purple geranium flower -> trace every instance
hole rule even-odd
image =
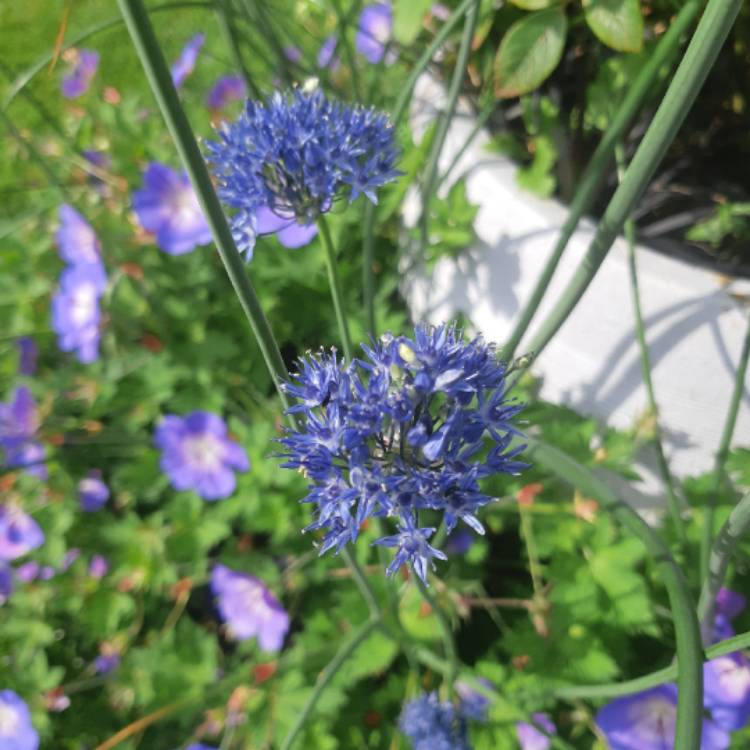
[[[28,336],[22,336],[17,339],[16,343],[19,353],[19,374],[27,376],[32,375],[36,372],[36,368],[38,353],[38,348],[34,340]]]
[[[178,58],[173,64],[171,68],[172,81],[175,88],[179,88],[194,69],[198,55],[205,41],[205,36],[202,32],[191,38],[182,50]]]
[[[467,719],[471,719],[479,721],[486,721],[490,702],[490,699],[483,693],[475,689],[469,684],[463,681],[457,681],[454,686],[456,693],[460,699],[460,703],[458,709],[460,715]],[[477,681],[482,685],[489,690],[493,690],[494,686],[490,681],[484,678],[478,678]]]
[[[119,652],[110,649],[102,653],[94,660],[93,664],[95,672],[102,675],[105,675],[115,670],[120,665],[121,659]]]
[[[184,417],[172,415],[165,417],[155,431],[155,444],[162,452],[160,466],[169,478],[173,487],[178,490],[194,490],[205,500],[218,500],[228,497],[234,492],[236,485],[235,471],[249,471],[250,465],[245,449],[228,437],[226,423],[217,415],[204,411],[195,411]]]
[[[89,575],[93,578],[100,579],[109,571],[109,564],[106,558],[97,554],[92,557],[89,566]]]
[[[516,726],[518,740],[522,750],[548,750],[551,743],[549,738],[537,729],[534,725],[522,722],[519,722]],[[549,734],[556,734],[556,727],[549,717],[543,713],[534,713],[532,718],[535,724],[545,729]]]
[[[75,208],[68,204],[62,204],[59,209],[59,220],[60,224],[57,234],[57,241],[61,258],[68,264],[98,264],[101,260],[100,244],[97,237],[92,228]]]
[[[283,54],[288,60],[294,64],[298,64],[302,59],[302,54],[301,50],[297,47],[293,45],[288,45],[283,47]]]
[[[0,690],[0,750],[36,750],[39,746],[39,735],[32,725],[30,712],[26,703],[14,692],[10,690]]]
[[[102,264],[98,262],[72,265],[65,269],[61,276],[59,289],[52,299],[52,326],[58,336],[58,345],[62,351],[74,352],[81,363],[89,364],[99,357],[100,323],[99,300],[106,287],[107,281],[106,272]]]
[[[359,25],[355,40],[355,46],[358,52],[364,56],[371,64],[378,64],[383,58],[387,44],[391,38],[393,22],[391,4],[384,2],[377,2],[364,7],[360,16]],[[386,60],[386,64],[391,62],[390,56]]]
[[[11,567],[4,562],[0,562],[0,606],[4,604],[10,597],[13,591],[13,573]]]
[[[0,443],[5,455],[5,466],[25,468],[26,472],[41,479],[47,478],[47,470],[44,464],[44,447],[34,437],[38,427],[38,419],[35,402],[29,388],[22,386],[15,389],[13,400],[7,403],[0,403]]]
[[[235,75],[230,75],[219,78],[206,96],[206,106],[212,110],[220,110],[232,101],[243,99],[246,95],[247,90],[245,81],[241,76]]]
[[[187,747],[186,750],[218,750],[214,747],[208,746],[204,744],[198,743],[194,743]]]
[[[671,750],[674,744],[677,696],[677,687],[673,684],[664,684],[640,693],[615,699],[600,709],[596,717],[596,724],[606,737],[610,750]],[[709,718],[704,718],[701,740],[701,750],[724,750],[730,745],[730,734]]]
[[[740,651],[719,657],[704,664],[704,705],[711,713],[713,719],[719,727],[731,731],[739,729],[746,725],[750,717],[750,662]]]
[[[302,247],[310,243],[318,233],[318,229],[316,223],[300,224],[293,218],[282,218],[266,207],[262,207],[256,212],[258,235],[271,234],[276,234],[278,240],[285,248],[294,249]]]
[[[38,562],[31,560],[18,566],[15,572],[16,578],[22,582],[27,583],[33,582],[37,577],[40,570],[40,566]]]
[[[145,230],[155,234],[158,246],[165,252],[172,255],[180,255],[193,251],[197,246],[207,244],[211,239],[211,233],[187,174],[177,172],[162,164],[154,162],[149,164],[144,174],[143,188],[133,193],[133,207],[141,225]]]
[[[105,505],[109,497],[109,490],[107,486],[101,479],[101,472],[92,469],[78,484],[78,496],[81,508],[85,511],[92,512],[99,510]]]
[[[9,561],[16,559],[39,547],[43,544],[45,537],[41,529],[34,519],[19,508],[9,505],[1,505],[0,510],[0,560]]]
[[[61,89],[63,96],[70,99],[79,97],[87,91],[91,81],[96,72],[99,62],[99,53],[93,50],[78,49],[71,71],[62,79]]]
[[[236,639],[241,640],[257,637],[260,647],[265,651],[277,651],[281,649],[284,638],[289,628],[289,617],[277,599],[260,580],[250,575],[236,572],[220,564],[215,564],[211,574],[211,590],[217,598],[218,609],[223,621],[227,624],[230,632]]]
[[[62,562],[60,566],[60,572],[67,571],[75,561],[79,558],[81,553],[79,548],[69,548],[64,554]]]
[[[323,68],[329,67],[334,70],[338,67],[339,63],[338,57],[334,57],[338,42],[338,38],[335,34],[328,37],[321,46],[318,54],[317,61],[318,67]]]

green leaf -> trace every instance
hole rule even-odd
[[[531,91],[538,87],[552,72],[560,61],[563,52],[567,29],[567,22],[563,9],[558,7],[538,11],[514,23],[504,36],[494,62],[495,93],[498,98],[512,98]]]
[[[510,0],[511,4],[525,10],[537,10],[544,9],[550,6],[553,0]]]
[[[583,0],[583,5],[586,21],[593,32],[602,42],[613,49],[623,52],[640,52],[643,45],[643,18],[641,12],[639,0]]]
[[[407,45],[412,43],[418,35],[422,24],[422,19],[432,4],[432,0],[397,0],[394,4],[394,37],[399,43]]]

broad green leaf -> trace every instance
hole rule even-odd
[[[394,35],[396,40],[402,44],[411,44],[417,37],[421,28],[422,18],[432,5],[432,0],[397,0],[394,4]]]
[[[547,8],[552,4],[552,0],[510,0],[511,4],[525,10],[538,10]]]
[[[586,21],[593,32],[603,43],[615,50],[625,52],[640,52],[643,45],[643,18],[641,12],[639,0],[583,0],[583,4]]]
[[[537,11],[514,23],[503,38],[494,61],[495,93],[498,98],[512,98],[534,90],[551,74],[559,62],[563,52],[567,29],[567,21],[563,9],[559,7]]]

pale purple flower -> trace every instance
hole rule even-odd
[[[161,451],[161,467],[176,490],[193,490],[205,500],[217,500],[229,497],[234,492],[236,485],[235,471],[244,472],[250,469],[250,462],[244,449],[229,437],[226,424],[218,415],[204,411],[195,411],[184,417],[172,415],[166,416],[156,428],[154,443]]]
[[[442,3],[434,3],[431,7],[430,12],[433,17],[439,20],[446,21],[450,18],[451,14],[451,9]]]
[[[64,554],[62,562],[60,566],[60,572],[64,572],[68,570],[75,561],[79,558],[81,553],[79,548],[69,548]]]
[[[78,496],[81,509],[87,512],[95,512],[102,508],[106,503],[109,497],[109,490],[106,484],[101,480],[101,472],[92,469],[78,484]]]
[[[79,97],[85,93],[88,89],[91,81],[96,72],[99,62],[99,53],[93,50],[80,49],[77,52],[71,71],[62,79],[61,89],[63,96],[70,99]]]
[[[719,727],[731,731],[744,727],[750,719],[750,662],[740,651],[719,657],[704,664],[704,705],[711,713],[712,718]]]
[[[45,538],[43,531],[32,517],[16,506],[6,505],[0,505],[0,560],[9,561],[14,560],[41,546],[44,542]]]
[[[52,579],[55,575],[56,572],[54,567],[50,565],[45,565],[40,568],[38,576],[39,580],[46,581]]]
[[[596,724],[605,736],[609,744],[609,750],[672,750],[674,744],[676,715],[677,689],[674,684],[666,684],[635,694],[615,699],[598,711],[596,718]],[[706,716],[703,721],[703,727],[701,739],[701,750],[726,750],[730,743],[730,734]]]
[[[364,56],[370,63],[377,64],[383,59],[387,44],[391,38],[393,22],[390,2],[377,2],[364,7],[360,16],[358,29],[355,39],[355,46],[358,52]],[[390,59],[386,59],[387,64],[392,61]]]
[[[718,615],[722,615],[731,620],[735,618],[744,611],[747,605],[747,598],[742,594],[723,587],[717,592],[715,610]]]
[[[227,625],[232,636],[238,640],[244,640],[256,637],[262,650],[267,651],[277,651],[281,649],[284,638],[289,628],[289,617],[277,599],[260,580],[250,575],[236,572],[220,564],[216,564],[211,573],[211,589],[217,600],[218,609],[222,619]]]
[[[110,651],[101,654],[94,660],[93,664],[95,672],[102,675],[105,675],[115,670],[120,665],[121,657],[119,653],[115,651]]]
[[[219,78],[206,96],[206,106],[212,110],[220,110],[233,101],[245,98],[247,91],[246,83],[242,77],[237,75],[229,75]]]
[[[293,45],[288,45],[283,47],[283,54],[288,60],[294,64],[298,64],[302,59],[302,54],[301,50],[297,47]]]
[[[99,579],[106,575],[109,569],[109,564],[106,558],[97,554],[92,557],[89,566],[89,574],[92,578]]]
[[[7,403],[0,403],[0,446],[3,450],[5,458],[4,466],[24,468],[27,473],[42,479],[46,478],[47,470],[44,461],[45,454],[44,447],[34,438],[39,425],[35,402],[29,388],[22,386],[15,389],[13,399]]]
[[[16,567],[15,575],[18,580],[25,583],[31,583],[39,576],[40,566],[38,562],[31,560]]]
[[[533,725],[525,722],[519,722],[516,726],[517,737],[522,750],[548,750],[551,743],[550,739]],[[556,734],[556,727],[549,717],[543,713],[534,713],[532,717],[535,724],[541,727],[551,734]]]
[[[318,68],[326,68],[330,66],[333,71],[338,67],[339,63],[338,57],[334,57],[337,48],[338,38],[335,34],[326,38],[320,48],[317,59]]]
[[[185,750],[217,750],[217,748],[209,746],[199,743],[195,743],[188,746]]]
[[[462,526],[454,529],[448,536],[446,540],[446,552],[450,554],[464,554],[473,546],[478,536],[467,528]]]
[[[97,264],[101,262],[101,250],[99,241],[93,229],[77,210],[68,204],[62,204],[59,209],[59,228],[56,236],[60,256],[67,264]]]
[[[171,68],[172,81],[175,88],[179,88],[194,69],[198,55],[205,41],[205,34],[199,33],[191,38],[182,50],[178,58],[173,64]]]
[[[61,275],[59,291],[52,298],[52,326],[58,337],[58,346],[62,351],[75,353],[79,361],[84,364],[89,364],[97,360],[99,356],[100,324],[99,300],[106,287],[107,281],[106,271],[101,263],[89,263],[68,266]]]
[[[318,232],[316,223],[301,224],[294,218],[283,218],[266,207],[262,207],[256,213],[258,235],[275,234],[281,245],[290,249],[296,249],[307,245],[314,239]]]
[[[459,698],[460,702],[458,710],[460,715],[467,719],[479,721],[486,721],[490,702],[490,698],[486,695],[473,687],[469,683],[462,681],[455,682],[455,691]],[[478,678],[477,680],[481,685],[489,690],[494,690],[493,684],[488,680],[484,678]]]
[[[148,165],[143,178],[143,188],[134,192],[132,200],[134,210],[142,227],[155,235],[157,245],[165,252],[171,255],[181,255],[192,251],[198,246],[211,242],[211,233],[187,174],[177,172],[165,165],[154,162]]]
[[[38,355],[38,348],[34,340],[28,336],[22,336],[17,339],[16,343],[19,354],[19,374],[29,376],[35,374]]]
[[[37,750],[39,746],[39,736],[32,723],[30,712],[27,705],[14,691],[7,690],[0,690],[0,750]]]
[[[0,606],[4,604],[10,597],[13,591],[13,573],[11,567],[5,563],[0,561]]]

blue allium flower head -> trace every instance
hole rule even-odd
[[[149,164],[144,174],[143,188],[133,193],[132,201],[134,210],[142,227],[147,231],[155,234],[157,244],[163,251],[171,255],[181,255],[192,251],[198,246],[211,242],[211,233],[189,179],[186,173],[178,173],[165,165],[155,162]]]
[[[551,743],[550,739],[537,729],[534,725],[523,722],[519,722],[516,726],[517,737],[522,750],[549,750]],[[534,722],[545,729],[549,734],[556,734],[556,727],[549,717],[543,713],[534,713],[533,718]]]
[[[221,125],[219,131],[220,141],[208,144],[209,157],[219,183],[219,194],[225,204],[236,211],[232,223],[235,239],[240,250],[251,256],[256,238],[263,231],[258,225],[258,212],[267,208],[288,224],[308,226],[314,223],[319,215],[331,210],[336,200],[343,198],[353,202],[361,193],[377,203],[376,190],[399,175],[395,167],[397,155],[393,129],[385,115],[372,109],[329,101],[320,90],[306,91],[298,89],[286,94],[277,92],[265,102],[248,101],[244,111],[234,123]]]
[[[0,561],[0,606],[4,604],[10,597],[14,588],[12,568],[4,562]]]
[[[78,496],[81,509],[87,512],[94,512],[104,507],[109,497],[109,490],[106,484],[101,480],[101,472],[92,469],[78,484]]]
[[[0,506],[0,560],[7,561],[14,560],[41,546],[44,542],[45,537],[40,527],[33,518],[18,507],[6,504]]]
[[[4,454],[4,465],[8,467],[24,468],[27,473],[42,479],[46,478],[47,470],[44,462],[45,454],[44,447],[34,438],[39,425],[36,404],[30,390],[25,385],[15,388],[12,400],[6,403],[0,403],[0,446]]]
[[[227,498],[234,492],[236,485],[235,471],[243,472],[249,470],[250,464],[245,450],[228,436],[226,423],[217,415],[204,411],[194,411],[184,417],[172,415],[165,417],[157,427],[154,440],[155,444],[162,452],[160,465],[176,490],[193,490],[205,500],[212,501]]]
[[[377,64],[382,60],[386,52],[386,45],[391,39],[393,24],[392,11],[390,2],[377,2],[364,7],[360,16],[358,29],[355,39],[355,46],[358,52],[366,58],[371,64]],[[393,61],[390,55],[386,60],[388,64]]]
[[[85,93],[88,89],[91,81],[97,70],[99,62],[99,53],[93,50],[80,49],[76,50],[72,68],[68,74],[62,79],[61,89],[63,96],[70,99],[79,97]]]
[[[615,699],[598,711],[595,722],[606,738],[610,750],[671,750],[674,744],[677,696],[677,687],[673,684],[666,684],[635,694]],[[707,716],[703,722],[700,750],[726,750],[730,743],[730,735]]]
[[[16,343],[19,354],[19,365],[18,369],[20,374],[28,376],[35,374],[38,355],[38,348],[33,338],[26,336],[22,336],[17,339]]]
[[[0,750],[36,750],[39,746],[39,736],[32,723],[30,712],[27,705],[14,691],[7,690],[0,690]]]
[[[219,110],[223,108],[233,101],[245,98],[247,89],[244,79],[240,76],[236,75],[228,75],[218,79],[206,96],[206,107],[212,110]]]
[[[470,750],[465,720],[457,714],[452,703],[440,701],[435,692],[424,694],[406,704],[400,717],[399,728],[410,740],[414,750]]]
[[[712,659],[704,665],[704,705],[710,712],[713,719],[718,726],[729,731],[733,731],[744,727],[750,719],[750,662],[742,652],[737,652]]]
[[[171,67],[171,72],[173,84],[176,88],[180,88],[186,79],[194,69],[199,54],[205,40],[205,36],[202,32],[192,37],[187,43],[176,60]]]
[[[396,534],[379,539],[376,543],[398,549],[387,572],[391,574],[407,561],[424,581],[432,558],[445,559],[445,554],[428,543],[435,528],[420,525],[418,515],[422,509],[440,512],[449,533],[461,522],[479,534],[485,533],[476,513],[493,499],[480,491],[480,479],[498,473],[516,474],[526,466],[516,459],[523,447],[510,447],[516,430],[512,421],[522,407],[506,397],[506,367],[497,360],[495,349],[479,338],[466,343],[455,326],[417,326],[414,339],[387,335],[363,350],[366,358],[344,364],[335,354],[311,355],[301,361],[299,373],[284,388],[298,403],[289,411],[302,413],[304,426],[283,436],[285,467],[302,471],[311,481],[306,501],[315,505],[316,520],[305,530],[323,530],[321,553],[356,540],[360,526],[369,516],[389,517],[397,521]]]
[[[338,57],[335,57],[335,53],[338,45],[338,38],[335,34],[328,37],[323,43],[320,48],[317,59],[317,64],[319,68],[326,68],[330,67],[333,71],[338,67],[339,63]]]
[[[260,580],[252,576],[234,571],[218,563],[213,569],[211,575],[211,590],[217,598],[217,604],[222,619],[227,625],[232,636],[240,641],[256,637],[261,648],[265,651],[277,651],[281,649],[284,638],[289,628],[289,617],[277,599]]]

